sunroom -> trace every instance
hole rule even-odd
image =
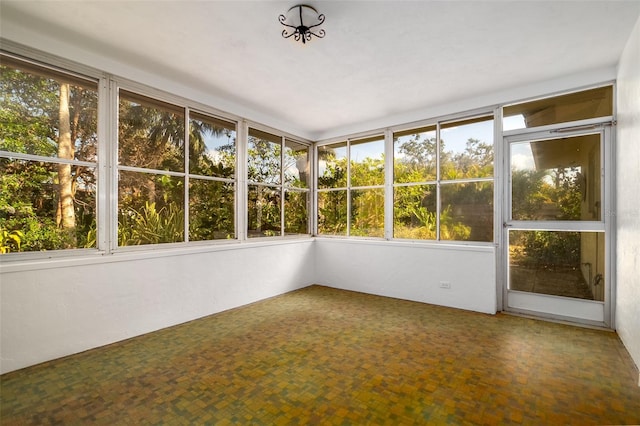
[[[313,5],[325,16],[325,36],[302,43],[283,38],[278,16],[292,5],[281,2],[2,2],[2,211],[3,253],[0,257],[3,373],[143,334],[315,284],[493,314],[502,311],[617,331],[636,364],[640,364],[640,288],[636,260],[640,251],[639,150],[636,143],[640,130],[640,2],[551,2],[543,8],[536,2],[326,2]]]

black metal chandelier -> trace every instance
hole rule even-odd
[[[286,27],[282,32],[282,37],[287,38],[294,37],[294,41],[300,41],[304,44],[312,39],[312,36],[322,38],[326,35],[324,29],[311,30],[323,24],[325,18],[324,14],[319,14],[316,9],[307,5],[301,4],[292,7],[284,14],[279,15],[279,22]]]

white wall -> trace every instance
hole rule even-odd
[[[618,333],[637,366],[640,366],[640,199],[638,195],[640,191],[640,19],[639,19],[621,57],[618,70],[617,101],[617,142],[616,169],[617,203],[616,210],[617,232],[617,260],[616,264],[617,274],[617,299],[616,324]]]
[[[326,238],[318,238],[315,243],[316,283],[337,288],[423,302],[494,314],[496,310],[495,248],[490,245],[485,247],[433,245],[391,242],[379,242],[360,240],[346,240]],[[447,281],[451,284],[451,289],[440,288],[440,281]]]
[[[184,255],[135,259],[136,255],[124,255],[128,260],[117,261],[117,257],[98,263],[83,264],[78,260],[67,262],[51,261],[50,266],[29,271],[1,272],[0,348],[1,358],[0,369],[2,373],[111,343],[277,295],[312,284],[314,275],[313,247],[312,239],[268,245],[239,245],[222,250]]]

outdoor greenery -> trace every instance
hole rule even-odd
[[[1,253],[97,247],[97,203],[98,145],[97,126],[98,84],[10,60],[0,65],[0,152],[0,219]],[[385,171],[384,138],[329,145],[319,151],[318,234],[384,237],[384,173],[393,172],[393,232],[395,238],[431,240],[493,241],[494,156],[492,142],[469,136],[464,147],[454,151],[445,137],[436,145],[435,128],[404,133],[394,138],[393,171]],[[195,112],[186,117],[185,109],[121,90],[118,107],[117,245],[122,246],[236,238],[236,124]],[[247,147],[248,195],[248,235],[252,237],[309,233],[309,147],[250,128]],[[549,170],[513,169],[511,179],[514,220],[534,220],[543,212],[552,212],[555,220],[580,220],[582,193],[579,169],[558,168]],[[549,262],[558,256],[573,262],[579,258],[579,239],[559,238],[557,233],[532,232],[517,234],[520,259]]]
[[[51,250],[64,248],[95,247],[96,209],[95,197],[96,179],[95,167],[97,142],[97,85],[90,82],[63,81],[28,72],[3,64],[0,68],[0,151],[32,155],[42,160],[24,160],[3,156],[0,160],[0,232],[2,236],[2,252]],[[79,160],[92,165],[71,165],[70,160]]]
[[[512,170],[513,218],[520,220],[538,220],[542,219],[565,220],[580,220],[582,196],[581,175],[576,167],[558,168],[545,171],[523,170]],[[511,231],[509,237],[513,265],[540,267],[550,269],[561,267],[578,268],[581,260],[580,253],[580,232],[520,231]]]
[[[247,149],[248,159],[248,229],[248,237],[279,236],[283,231],[283,225],[285,234],[308,234],[308,213],[309,193],[306,189],[308,185],[308,147],[294,143],[288,140],[284,143],[284,150],[281,137],[250,129]],[[284,224],[281,214],[284,208]],[[285,190],[283,201],[283,189]]]
[[[493,241],[493,186],[491,181],[461,182],[456,180],[493,178],[493,145],[470,137],[463,152],[455,153],[446,150],[446,141],[441,140],[439,155],[436,148],[435,132],[418,132],[395,138],[394,177],[394,237],[410,239],[437,239],[437,183],[436,156],[440,155],[441,181],[440,239],[447,240]],[[350,236],[384,237],[384,168],[385,160],[382,148],[374,156],[350,161],[350,200],[347,200],[347,158],[345,144],[335,144],[320,151],[323,169],[318,179],[318,187],[326,190],[319,193],[318,209],[319,213],[319,234],[346,235],[348,203],[350,203]]]

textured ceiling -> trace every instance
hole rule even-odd
[[[305,45],[282,38],[278,15],[288,10],[296,2],[268,1],[1,1],[2,37],[19,43],[19,27],[41,35],[48,43],[59,42],[174,81],[212,97],[228,101],[228,112],[235,113],[234,104],[276,123],[291,123],[287,129],[312,139],[360,123],[365,123],[511,88],[616,65],[625,44],[640,13],[640,1],[377,1],[311,1],[307,2],[326,15],[324,40],[315,39]]]

